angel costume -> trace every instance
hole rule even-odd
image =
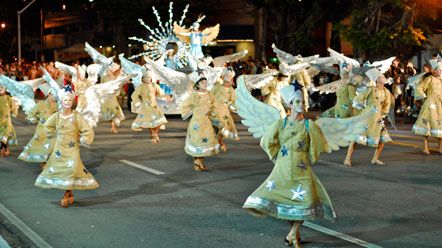
[[[90,87],[92,84],[86,79],[78,79],[78,80],[75,84],[75,90],[78,97],[77,100],[77,107],[81,109],[84,109],[86,105],[85,93],[86,89]]]
[[[104,102],[101,107],[101,119],[104,121],[112,121],[118,128],[120,125],[121,121],[125,120],[125,117],[122,109],[119,103],[116,95],[114,95]],[[101,82],[102,84],[115,79],[114,77],[110,75],[106,75],[101,78]]]
[[[37,123],[37,127],[34,135],[27,145],[25,146],[23,151],[18,158],[23,161],[30,162],[46,162],[48,159],[53,147],[54,139],[48,139],[45,132],[44,127],[45,122],[57,111],[57,107],[56,103],[47,99],[37,103],[31,111],[27,114],[27,118],[29,122],[33,123]]]
[[[386,128],[384,124],[383,118],[389,113],[391,102],[391,93],[383,85],[380,89],[378,86],[369,86],[366,90],[362,92],[353,99],[353,107],[357,110],[368,111],[372,111],[376,113],[373,117],[369,119],[366,128],[366,132],[359,137],[357,143],[365,145],[371,147],[378,147],[379,143],[388,143],[392,141]]]
[[[16,116],[18,111],[18,107],[10,95],[5,94],[0,96],[0,142],[6,145],[11,145],[15,146],[19,144],[18,143],[16,137],[16,133],[13,125],[11,120],[11,116]],[[3,150],[3,144],[2,147]]]
[[[311,165],[318,160],[320,153],[338,150],[340,146],[347,146],[349,142],[358,138],[357,134],[361,133],[369,113],[356,118],[345,119],[325,118],[314,121],[304,119],[303,114],[305,110],[304,99],[300,85],[295,83],[281,89],[281,94],[285,102],[292,107],[292,117],[280,119],[277,111],[259,102],[249,94],[243,82],[239,82],[237,90],[238,98],[237,102],[238,112],[244,119],[243,123],[247,125],[255,138],[261,138],[261,146],[275,164],[271,173],[264,183],[248,197],[243,207],[248,211],[259,216],[271,216],[279,219],[299,221],[325,218],[331,220],[336,218],[332,203],[325,189],[312,170]]]
[[[180,108],[183,119],[187,119],[191,114],[192,116],[188,126],[185,145],[185,149],[186,153],[194,157],[206,157],[218,154],[220,150],[220,146],[214,130],[213,125],[220,126],[219,120],[215,110],[215,99],[211,92],[205,91],[207,92],[194,92],[186,99],[182,102]]]
[[[324,187],[311,169],[311,165],[317,161],[320,153],[329,150],[328,145],[320,129],[313,121],[307,120],[298,121],[285,118],[278,121],[269,127],[261,140],[261,146],[268,155],[270,159],[276,161],[273,169],[271,173],[264,183],[254,192],[250,195],[242,207],[253,213],[260,215],[266,215],[285,220],[310,220],[326,218],[332,221],[336,216],[331,201]]]
[[[412,130],[414,134],[425,136],[430,136],[438,138],[442,138],[442,80],[432,75],[426,75],[423,79],[415,88],[415,100],[425,99],[423,104],[418,118],[414,125]]]
[[[158,105],[156,99],[158,97],[164,97],[166,96],[160,86],[155,83],[149,82],[151,83],[143,83],[138,86],[135,90],[131,97],[133,102],[134,106],[140,106],[137,109],[137,107],[134,113],[138,113],[137,117],[132,124],[132,129],[135,131],[140,131],[144,128],[154,128],[159,127],[167,123],[167,121],[164,115]]]
[[[49,139],[54,137],[55,141],[53,152],[50,156],[46,166],[42,173],[38,177],[35,183],[36,186],[44,188],[53,188],[67,190],[84,190],[95,189],[99,187],[97,182],[89,171],[84,166],[80,157],[80,143],[88,145],[92,143],[94,138],[94,134],[93,130],[80,114],[75,111],[68,116],[63,116],[58,112],[52,115],[46,122],[44,127]]]
[[[286,111],[282,103],[282,101],[280,93],[280,89],[288,85],[290,85],[289,84],[288,80],[283,80],[281,81],[276,78],[270,82],[265,86],[264,85],[261,89],[261,94],[265,97],[264,102],[274,107],[279,111],[282,118],[286,117]]]
[[[363,77],[361,76],[351,77],[353,78],[343,79],[340,80],[350,80],[349,82],[337,89],[336,94],[337,99],[335,106],[327,110],[321,114],[321,117],[340,118],[348,118],[354,115],[355,110],[353,108],[352,104],[357,92],[357,86]]]
[[[215,84],[215,87],[210,91],[214,95],[215,101],[214,103],[216,111],[219,115],[220,121],[223,125],[223,127],[220,131],[223,137],[233,140],[239,140],[238,133],[234,121],[230,112],[231,108],[235,109],[235,104],[236,96],[235,91],[231,85],[228,87],[224,86],[222,82]]]

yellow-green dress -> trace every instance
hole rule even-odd
[[[424,136],[430,136],[438,138],[442,138],[442,80],[431,75],[429,75],[422,80],[422,82],[417,85],[415,91],[415,99],[418,100],[426,98],[421,108],[419,116],[412,129],[413,133]]]
[[[100,116],[101,120],[106,121],[112,121],[116,126],[120,126],[121,121],[125,120],[125,117],[122,109],[119,103],[116,94],[108,99],[102,104]],[[101,83],[105,83],[114,79],[112,76],[106,75],[101,78]]]
[[[151,83],[141,83],[135,90],[131,97],[134,106],[139,106],[134,108],[134,113],[138,113],[137,117],[132,124],[132,130],[136,131],[140,131],[144,128],[154,128],[159,127],[167,123],[167,121],[164,115],[158,105],[156,99],[158,97],[165,97],[165,95],[161,88],[157,84]]]
[[[346,84],[346,85],[337,90],[336,93],[337,100],[335,106],[327,110],[323,113],[322,112],[321,117],[338,118],[348,118],[352,116],[353,116],[353,109],[352,104],[353,100],[356,95],[356,86],[351,84]]]
[[[279,81],[279,80],[275,78],[269,83],[265,86],[261,88],[261,94],[265,97],[264,102],[278,109],[282,118],[286,117],[286,112],[284,107],[282,103],[282,97],[281,99],[280,89],[290,84],[288,82],[287,80]]]
[[[309,75],[307,70],[306,69],[302,69],[300,70],[294,74],[294,79],[302,86],[303,86],[301,90],[302,90],[304,98],[305,108],[305,112],[308,112],[309,106],[309,96],[308,89],[310,88],[311,82],[311,78]]]
[[[18,107],[15,103],[10,96],[5,94],[0,96],[0,142],[5,144],[15,146],[19,144],[16,138],[16,133],[12,123],[11,117],[16,116],[18,111]]]
[[[269,216],[280,219],[287,220],[311,220],[325,218],[331,220],[335,220],[336,216],[332,203],[324,187],[314,173],[311,167],[318,159],[321,152],[329,151],[328,145],[320,129],[313,121],[307,120],[296,121],[285,118],[279,120],[269,127],[261,140],[261,146],[275,164],[271,173],[264,183],[248,197],[243,207],[250,213],[260,216]]]
[[[366,90],[358,94],[353,100],[353,106],[355,110],[355,113],[359,113],[367,111],[372,111],[376,113],[371,116],[367,123],[365,132],[359,135],[357,143],[371,147],[378,147],[379,143],[388,143],[392,141],[386,128],[383,120],[385,116],[389,113],[391,102],[391,95],[390,91],[383,86],[379,89],[377,86],[368,87]]]
[[[220,145],[217,138],[213,125],[221,128],[222,124],[220,123],[214,107],[214,97],[210,92],[206,91],[207,92],[194,92],[186,99],[181,103],[180,108],[183,119],[187,119],[191,114],[192,116],[188,126],[185,144],[185,152],[194,157],[206,157],[218,154],[220,149]]]
[[[37,123],[37,127],[34,135],[32,138],[24,148],[23,152],[19,156],[18,158],[23,161],[30,162],[45,162],[48,160],[49,156],[52,151],[54,142],[54,138],[48,139],[46,133],[44,129],[44,125],[51,115],[52,115],[57,111],[57,107],[56,102],[52,103],[48,100],[44,100],[37,103],[32,110],[28,113],[27,118],[29,122],[33,123]]]
[[[232,86],[226,87],[221,84],[223,83],[217,83],[215,87],[210,91],[214,95],[215,101],[215,107],[220,119],[220,122],[223,124],[223,128],[219,131],[222,135],[225,138],[233,140],[239,140],[239,138],[235,123],[232,117],[230,110],[235,108],[236,95],[235,91]]]
[[[80,114],[75,111],[70,116],[63,116],[58,112],[52,115],[47,121],[44,126],[47,133],[48,137],[54,137],[55,141],[53,152],[51,154],[45,168],[38,177],[35,183],[36,186],[44,188],[53,188],[67,190],[82,190],[97,189],[99,185],[92,175],[84,166],[81,160],[80,153],[80,143],[88,145],[92,143],[94,138],[94,134],[93,130]]]

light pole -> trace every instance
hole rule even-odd
[[[33,0],[21,10],[19,11],[17,11],[18,29],[18,62],[20,66],[21,64],[21,57],[22,53],[21,48],[21,14],[35,2],[37,1],[35,0]]]

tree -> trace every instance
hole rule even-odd
[[[377,59],[381,57],[394,55],[406,58],[413,56],[418,50],[423,49],[427,42],[428,38],[432,33],[426,21],[436,17],[438,6],[437,1],[427,0],[365,0],[363,1],[356,1],[354,8],[351,14],[351,22],[347,25],[339,25],[338,28],[345,39],[351,42],[353,46],[359,54],[363,54],[368,59]]]
[[[350,14],[352,0],[337,0],[333,1],[327,0],[305,1],[295,0],[249,0],[247,1],[259,8],[263,8],[266,13],[267,37],[267,44],[275,43],[279,47],[284,50],[296,54],[307,54],[311,53],[314,43],[313,30],[319,26],[324,25],[327,22],[338,22]]]

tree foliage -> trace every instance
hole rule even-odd
[[[350,42],[357,51],[368,59],[374,59],[394,55],[404,57],[409,57],[413,55],[427,44],[428,38],[431,34],[431,31],[426,23],[427,19],[435,15],[434,11],[428,11],[427,5],[422,5],[423,0],[366,0],[364,1],[357,1],[351,14],[351,20],[350,24],[337,26],[344,38]],[[435,2],[428,0],[426,2]]]

